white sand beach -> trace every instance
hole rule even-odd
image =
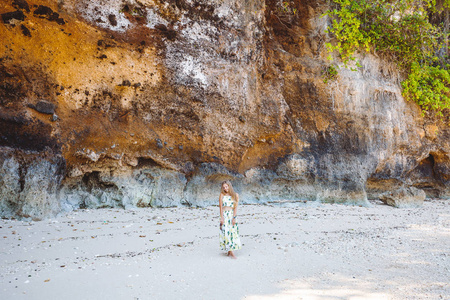
[[[322,204],[301,204],[291,203],[281,206],[240,205],[238,219],[243,249],[236,252],[238,260],[232,260],[219,250],[219,228],[218,207],[198,208],[154,208],[130,210],[108,209],[74,211],[50,220],[34,222],[11,220],[0,220],[1,249],[0,254],[0,299],[247,299],[450,299],[450,201],[433,200],[425,202],[422,208],[410,209],[398,209],[375,202],[369,207]]]

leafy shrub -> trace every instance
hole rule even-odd
[[[402,84],[404,97],[409,100],[415,100],[424,110],[436,110],[441,116],[443,110],[449,107],[449,68],[446,62],[446,58],[437,55],[448,37],[448,22],[434,25],[430,21],[430,15],[450,9],[450,0],[425,0],[332,0],[332,5],[326,14],[331,17],[332,23],[328,31],[335,36],[335,43],[327,43],[328,51],[338,51],[345,65],[350,61],[355,60],[354,54],[359,51],[376,53],[396,62],[407,78]]]
[[[407,79],[402,82],[403,90],[403,95],[408,99],[415,100],[424,110],[433,110],[437,111],[438,115],[442,116],[442,110],[450,108],[450,73],[447,65],[447,69],[442,68],[439,66],[421,65],[417,63],[413,63],[411,67],[411,71]]]

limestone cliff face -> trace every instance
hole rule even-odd
[[[448,116],[443,120],[421,115],[419,107],[402,99],[400,87],[401,76],[392,64],[373,56],[360,57],[362,68],[355,72],[341,67],[337,80],[325,83],[322,74],[329,64],[324,44],[329,38],[325,32],[328,20],[320,15],[327,9],[322,1],[236,0],[59,0],[5,0],[0,5],[0,206],[1,215],[40,218],[78,207],[208,205],[217,202],[220,181],[227,179],[232,180],[245,203],[285,199],[315,200],[366,204],[367,198],[400,186],[414,186],[424,189],[430,197],[448,197],[450,182],[450,132]]]

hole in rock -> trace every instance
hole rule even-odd
[[[82,181],[86,186],[88,191],[91,192],[93,189],[98,188],[102,190],[107,190],[105,189],[112,188],[117,189],[117,186],[113,183],[109,182],[105,182],[100,176],[100,172],[98,171],[94,171],[90,173],[86,173],[83,177]]]
[[[425,178],[434,179],[435,176],[434,171],[435,160],[432,154],[429,154],[429,156],[421,161],[417,167],[416,166],[415,172],[417,172],[419,176]]]
[[[415,182],[414,186],[418,188],[423,189],[426,193],[428,198],[429,197],[435,198],[439,197],[442,183],[441,179],[439,175],[435,170],[435,158],[433,154],[429,154],[429,156],[421,161],[416,168],[412,171],[411,175],[411,179]]]
[[[158,166],[160,165],[154,160],[150,158],[139,157],[138,159],[138,163],[137,168],[146,168]]]

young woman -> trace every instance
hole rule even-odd
[[[221,187],[221,192],[219,197],[220,217],[220,232],[219,236],[221,249],[227,251],[229,257],[236,259],[236,258],[233,252],[234,250],[238,250],[242,247],[239,235],[239,229],[236,220],[238,201],[239,203],[239,195],[235,193],[230,181],[223,181]]]

